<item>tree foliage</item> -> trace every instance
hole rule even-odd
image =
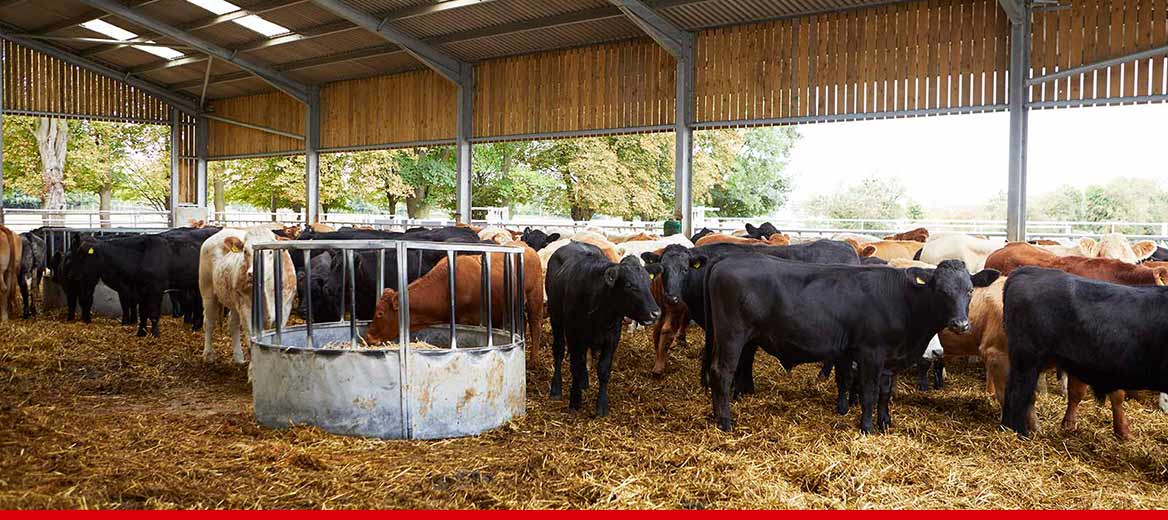
[[[896,219],[906,217],[914,203],[907,197],[905,187],[898,178],[873,176],[864,177],[859,182],[842,187],[830,193],[817,196],[806,203],[806,210],[812,215],[836,219]],[[915,211],[920,213],[919,206]]]

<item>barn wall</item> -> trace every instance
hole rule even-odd
[[[1069,9],[1036,14],[1033,25],[1033,46],[1031,63],[1036,76],[1085,64],[1117,57],[1168,44],[1168,0],[1071,0]],[[1135,96],[1159,96],[1168,93],[1165,81],[1165,59],[1163,55],[1153,59],[1130,62],[1033,86],[1031,92],[1031,102],[1079,101],[1112,104],[1130,103]]]
[[[618,128],[669,125],[673,123],[675,63],[672,57],[652,41],[645,39],[491,60],[476,65],[476,87],[474,131],[476,137],[492,137],[551,132],[584,132]]]
[[[303,136],[306,122],[306,106],[282,92],[269,93],[210,101],[210,111],[214,114],[247,123],[268,127]],[[304,140],[273,134],[218,121],[210,120],[209,125],[208,151],[211,158],[256,154],[304,153]]]
[[[353,147],[391,146],[400,143],[454,139],[456,131],[457,96],[456,87],[436,73],[426,70],[328,84],[321,89],[321,149]]]
[[[194,117],[187,114],[179,113],[179,190],[178,203],[197,204],[197,163],[195,138],[196,132],[196,122]]]
[[[5,113],[29,115],[53,114],[57,117],[150,123],[169,123],[170,108],[162,101],[132,86],[80,68],[10,41],[4,40],[3,108]]]

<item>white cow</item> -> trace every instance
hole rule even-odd
[[[983,269],[987,256],[1005,245],[1005,240],[988,240],[954,232],[943,232],[930,235],[929,239],[921,250],[919,256],[919,260],[926,263],[936,265],[945,260],[952,259],[962,260],[971,274],[979,272]]]
[[[832,240],[841,241],[845,241],[848,239],[852,239],[858,243],[863,244],[881,241],[881,238],[869,235],[845,232],[843,233],[837,233],[831,237]]]
[[[492,241],[498,244],[508,244],[514,240],[511,232],[504,228],[499,226],[492,226],[481,229],[478,234],[480,239]]]
[[[1077,256],[1107,258],[1111,258],[1134,264],[1149,258],[1157,250],[1155,242],[1148,240],[1138,241],[1133,243],[1121,234],[1113,233],[1105,235],[1099,240],[1088,237],[1081,238],[1075,245],[1040,245],[1036,246],[1060,256]]]
[[[231,333],[234,361],[241,364],[246,362],[240,344],[240,335],[251,338],[252,306],[253,247],[257,244],[274,241],[275,237],[265,225],[245,230],[226,228],[207,239],[202,246],[200,254],[199,285],[204,307],[204,359],[210,361],[214,358],[213,335],[216,322],[225,306],[230,314],[229,328]],[[279,253],[282,265],[281,325],[285,324],[291,312],[296,292],[296,277],[290,255],[284,250]],[[271,323],[275,316],[276,302],[273,253],[265,253],[263,265],[264,275],[264,303],[265,323]]]

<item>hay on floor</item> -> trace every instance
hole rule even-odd
[[[843,418],[832,414],[834,385],[814,379],[818,367],[806,366],[786,374],[766,355],[757,357],[757,393],[734,404],[738,429],[723,434],[710,423],[710,399],[697,383],[699,329],[690,329],[690,345],[674,350],[665,379],[652,379],[651,329],[624,335],[615,366],[609,418],[594,419],[595,378],[581,414],[566,414],[564,402],[547,399],[551,360],[546,344],[528,364],[528,415],[481,437],[431,442],[381,441],[330,435],[309,426],[273,431],[255,423],[245,368],[233,365],[224,329],[217,341],[217,361],[202,361],[202,335],[165,317],[162,339],[132,337],[134,329],[103,318],[88,326],[45,317],[0,326],[0,507],[296,508],[598,508],[621,507],[664,508],[764,507],[835,508],[993,508],[1000,507],[1105,508],[1168,508],[1168,418],[1143,401],[1127,403],[1136,441],[1120,444],[1111,437],[1109,410],[1084,402],[1079,432],[1060,432],[1057,427],[1065,402],[1058,396],[1040,396],[1038,411],[1043,431],[1027,442],[998,429],[999,409],[984,392],[983,371],[977,366],[951,364],[947,389],[921,394],[902,376],[894,400],[892,432],[861,437],[856,428],[858,410]]]

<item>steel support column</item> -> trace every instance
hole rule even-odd
[[[1029,105],[1027,80],[1030,67],[1030,7],[1025,0],[1016,0],[1015,9],[1022,16],[1012,17],[1010,39],[1010,63],[1008,81],[1008,102],[1010,117],[1008,186],[1007,195],[1007,239],[1011,241],[1022,241],[1026,239],[1026,208],[1028,125]]]
[[[320,101],[318,88],[312,87],[308,93],[307,114],[305,133],[306,183],[305,225],[316,223],[319,218],[318,212],[319,208],[319,143],[320,121]]]
[[[196,202],[197,206],[205,211],[208,204],[208,155],[209,123],[207,119],[202,117],[196,118],[195,141],[196,169]]]
[[[694,75],[694,64],[692,48],[691,46],[687,57],[677,59],[675,78],[676,86],[675,135],[675,217],[680,218],[683,236],[689,237],[693,235],[693,200],[692,196],[693,184],[692,158],[693,154]]]
[[[179,225],[177,216],[177,212],[179,197],[180,155],[180,117],[178,108],[171,107],[170,142],[170,188],[169,199],[170,223],[173,228]]]
[[[3,124],[4,102],[4,93],[6,58],[4,47],[4,39],[0,37],[0,129],[2,129]],[[4,225],[4,187],[3,150],[4,146],[3,137],[3,132],[0,130],[0,225]]]
[[[471,140],[473,132],[474,77],[473,73],[467,73],[458,86],[458,96],[456,148],[456,220],[467,225],[471,222],[472,194],[472,188],[471,184],[472,172],[473,144]]]

